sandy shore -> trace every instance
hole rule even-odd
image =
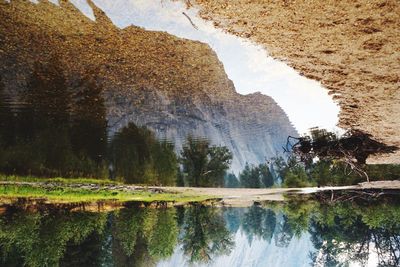
[[[210,188],[188,187],[166,187],[154,186],[118,185],[76,184],[63,184],[35,182],[22,182],[0,181],[0,185],[26,185],[45,188],[68,187],[77,189],[96,190],[110,190],[122,191],[133,194],[136,192],[148,192],[149,194],[168,193],[176,193],[179,195],[183,195],[196,197],[201,196],[209,199],[209,204],[220,206],[246,207],[252,205],[256,202],[271,201],[285,201],[285,195],[290,194],[308,194],[325,191],[329,191],[364,190],[400,190],[400,181],[380,181],[348,186],[315,187],[295,188],[266,188],[262,189],[248,188]],[[187,203],[172,201],[171,205],[182,205]]]
[[[185,187],[164,187],[150,186],[148,187],[132,185],[107,185],[85,184],[64,184],[33,182],[18,182],[0,181],[0,185],[25,185],[49,188],[60,186],[79,189],[100,190],[116,190],[134,193],[141,191],[149,192],[150,194],[165,193],[174,193],[197,196],[207,196],[211,204],[219,206],[229,206],[244,207],[253,205],[255,202],[272,201],[276,201],[280,202],[285,201],[285,194],[308,194],[325,191],[368,190],[374,189],[379,190],[400,190],[400,181],[381,181],[366,183],[361,183],[357,185],[347,186],[317,187],[297,188],[275,188],[263,189],[241,188],[207,188]],[[172,205],[177,205],[186,204],[172,201]]]
[[[284,188],[262,189],[238,188],[196,188],[168,187],[167,190],[175,191],[176,192],[189,193],[214,196],[221,198],[220,204],[230,206],[251,206],[254,202],[271,201],[285,201],[284,194],[308,194],[317,192],[328,191],[362,190],[367,189],[400,190],[400,181],[376,181],[378,182],[362,183],[357,185],[347,186],[318,187],[296,188]]]

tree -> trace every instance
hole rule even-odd
[[[254,205],[247,210],[247,211],[243,216],[242,225],[243,229],[246,234],[249,241],[251,243],[254,237],[261,238],[269,242],[270,242],[273,236],[275,230],[276,224],[276,217],[275,212],[269,209],[265,209],[259,206]]]
[[[226,171],[229,167],[232,159],[232,154],[225,146],[211,146],[207,140],[197,140],[190,136],[189,136],[182,149],[180,161],[183,167],[183,172],[186,179],[186,184],[189,186],[200,186],[221,187],[224,183],[224,176]]]
[[[14,160],[15,171],[20,174],[51,175],[66,175],[74,170],[77,161],[73,154],[69,136],[71,103],[71,93],[68,87],[67,82],[57,58],[52,58],[49,62],[43,63],[36,63],[30,78],[27,83],[27,89],[22,98],[25,102],[25,105],[17,115],[17,139],[16,150],[17,154]],[[23,164],[18,164],[19,159],[23,159]]]
[[[5,266],[59,266],[60,261],[65,261],[62,258],[68,247],[81,245],[89,237],[94,234],[101,234],[106,224],[107,215],[104,213],[94,213],[78,212],[68,213],[57,211],[42,213],[37,212],[31,213],[20,210],[16,210],[0,218],[0,252],[2,256],[0,260],[0,265]],[[85,244],[95,247],[95,244]],[[100,255],[94,251],[94,256]],[[94,238],[91,242],[97,242]],[[71,263],[73,259],[68,259]],[[81,262],[86,259],[82,258]]]
[[[207,263],[212,260],[213,256],[224,255],[228,255],[230,252],[234,244],[230,232],[226,229],[225,222],[218,209],[199,205],[194,205],[186,209],[184,217],[184,225],[183,234],[181,238],[182,247],[184,254],[188,256],[191,263],[200,262]]]
[[[394,203],[370,202],[362,202],[358,203],[350,202],[341,202],[334,205],[324,206],[316,213],[311,218],[309,230],[311,236],[311,240],[318,252],[318,257],[314,254],[313,259],[318,264],[322,262],[327,266],[339,266],[346,265],[350,262],[358,262],[360,266],[366,266],[372,250],[377,254],[378,266],[399,266],[400,262],[399,252],[400,250],[400,237],[399,239],[400,226],[399,222],[400,216],[399,202],[395,200]]]
[[[174,209],[160,209],[157,213],[157,221],[152,230],[152,232],[148,240],[148,248],[150,256],[157,260],[169,258],[172,255],[178,240],[178,228],[176,218],[176,213]]]
[[[214,187],[222,187],[224,184],[224,178],[226,170],[228,169],[231,163],[232,158],[232,154],[227,147],[223,146],[210,146],[208,153],[208,161],[206,175],[207,184]]]
[[[170,257],[174,250],[178,240],[178,229],[175,209],[165,209],[143,208],[137,206],[127,209],[123,209],[116,213],[114,228],[114,236],[116,243],[115,252],[117,255],[117,265],[122,265],[124,266],[134,264],[136,266],[143,262],[145,267],[149,262],[153,262]]]

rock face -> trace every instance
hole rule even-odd
[[[248,38],[266,47],[271,56],[284,61],[309,78],[318,80],[332,92],[339,101],[341,109],[339,126],[364,130],[380,140],[390,145],[400,146],[400,71],[400,2],[396,0],[348,1],[297,1],[287,0],[283,1],[247,0],[228,1],[220,0],[193,0],[184,2],[189,6],[195,5],[200,8],[200,15],[205,19],[214,21],[214,25],[236,35]],[[389,157],[375,158],[375,162],[400,162],[400,152]]]
[[[270,98],[261,94],[239,95],[225,73],[222,65],[213,51],[206,44],[177,38],[166,33],[146,31],[137,27],[131,27],[121,30],[115,27],[102,12],[90,3],[96,15],[96,23],[89,20],[66,1],[60,1],[60,7],[47,2],[33,4],[27,1],[11,1],[11,3],[0,3],[0,56],[2,81],[10,96],[23,91],[35,64],[57,60],[63,67],[64,75],[72,88],[82,80],[94,78],[97,84],[102,87],[110,134],[114,133],[130,122],[146,126],[154,130],[158,136],[175,142],[178,150],[189,133],[200,138],[209,138],[213,144],[228,146],[234,155],[232,168],[236,173],[244,166],[245,162],[258,163],[281,152],[287,136],[297,134],[282,109]]]

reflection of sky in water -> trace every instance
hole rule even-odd
[[[335,104],[320,83],[306,78],[300,75],[294,70],[285,64],[268,56],[265,50],[245,40],[225,33],[220,30],[214,28],[211,22],[207,22],[197,17],[195,9],[186,10],[184,4],[178,1],[174,2],[167,0],[92,0],[96,5],[106,13],[116,26],[122,28],[132,25],[143,27],[148,30],[164,31],[182,38],[201,41],[210,45],[223,63],[228,76],[234,83],[237,91],[242,94],[246,94],[258,91],[270,96],[285,110],[294,125],[301,134],[311,127],[317,126],[329,129],[337,129],[335,126],[338,120],[339,107]],[[93,12],[85,0],[69,0],[75,5],[87,16],[93,19]],[[188,14],[198,29],[194,28],[182,12]]]

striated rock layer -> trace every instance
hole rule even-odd
[[[214,21],[215,27],[220,27],[233,34],[247,38],[265,46],[272,57],[285,61],[305,76],[319,81],[331,91],[339,101],[341,108],[339,127],[360,129],[370,133],[376,138],[391,145],[400,146],[400,0],[345,1],[327,0],[307,1],[237,0],[233,1],[217,0],[184,0],[189,7],[195,5],[200,8],[200,15],[205,19]],[[400,152],[386,157],[374,158],[375,162],[400,163]]]
[[[90,2],[96,16],[96,23],[83,16],[73,5],[65,1],[60,1],[60,7],[45,1],[35,4],[25,1],[11,1],[11,3],[0,2],[0,69],[3,83],[11,96],[23,91],[36,62],[47,62],[56,60],[63,66],[64,74],[72,88],[82,80],[95,78],[97,84],[103,88],[103,95],[107,109],[108,123],[111,135],[130,122],[152,128],[159,137],[174,141],[179,149],[188,134],[209,139],[215,144],[226,145],[234,154],[232,169],[237,172],[244,166],[245,162],[259,163],[281,151],[287,136],[297,134],[282,109],[269,97],[259,94],[239,95],[225,73],[222,65],[213,51],[206,44],[177,38],[166,33],[146,31],[137,27],[129,27],[122,30],[116,28],[106,16]]]

